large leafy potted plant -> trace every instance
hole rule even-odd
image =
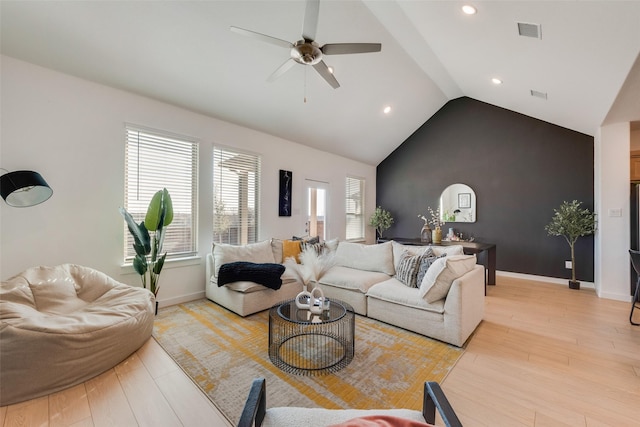
[[[149,289],[156,297],[159,290],[159,279],[167,254],[161,254],[164,240],[166,227],[171,224],[173,217],[173,210],[171,198],[168,191],[164,188],[155,193],[149,204],[145,218],[141,223],[137,224],[132,215],[123,208],[119,209],[127,224],[129,231],[134,239],[133,247],[136,254],[133,260],[133,266],[135,270],[141,277],[144,289],[149,285]]]
[[[390,212],[378,206],[374,212],[371,216],[369,221],[369,225],[375,228],[377,233],[377,237],[381,238],[384,231],[390,228],[393,223],[393,219]]]
[[[563,236],[566,240],[570,247],[571,253],[571,259],[572,275],[568,285],[572,289],[580,289],[580,282],[576,280],[576,269],[574,248],[576,242],[579,237],[593,234],[596,229],[596,220],[595,213],[587,209],[580,209],[581,202],[574,200],[571,202],[563,202],[559,209],[554,209],[554,214],[550,223],[545,226],[545,230],[552,236]]]

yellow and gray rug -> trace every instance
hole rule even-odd
[[[285,373],[272,364],[268,355],[268,310],[243,318],[205,299],[160,309],[155,321],[153,336],[168,353],[210,398],[232,423],[237,423],[252,381],[256,377],[266,377],[268,407],[285,406],[340,408],[397,408],[422,409],[423,383],[428,380],[441,382],[462,354],[462,349],[358,315],[355,320],[355,355],[353,361],[345,368],[333,374],[314,376],[302,376]]]

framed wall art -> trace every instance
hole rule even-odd
[[[279,216],[291,216],[292,182],[292,171],[280,170],[279,173]]]
[[[471,194],[469,193],[459,193],[458,196],[458,208],[471,208]]]

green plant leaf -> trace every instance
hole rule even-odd
[[[131,214],[121,207],[120,206],[119,211],[127,224],[128,229],[134,239],[134,248],[137,254],[138,253],[148,254],[151,250],[150,241],[150,237],[147,229],[145,225],[144,221],[139,224],[137,224]],[[144,248],[144,251],[140,250]],[[138,245],[138,248],[135,246]]]
[[[144,275],[147,271],[147,265],[146,260],[145,258],[138,255],[133,259],[133,266],[135,271],[140,275]]]
[[[155,193],[148,207],[145,219],[146,228],[150,231],[155,231],[160,227],[169,225],[173,219],[173,210],[171,198],[166,188]]]
[[[165,260],[167,254],[165,253],[156,261],[153,267],[153,271],[154,273],[159,275],[161,273]]]

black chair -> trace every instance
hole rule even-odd
[[[640,324],[633,321],[633,317],[634,309],[636,308],[640,309],[640,307],[636,305],[639,301],[638,298],[640,295],[640,251],[633,250],[629,250],[631,261],[633,267],[636,272],[638,278],[636,283],[636,287],[632,301],[632,305],[629,320],[632,325],[639,326]]]
[[[423,405],[422,414],[426,422],[430,424],[435,424],[436,409],[441,417],[443,422],[446,427],[462,427],[461,423],[441,388],[437,382],[425,382],[424,387]],[[259,427],[261,426],[267,410],[266,405],[266,380],[263,378],[256,378],[253,382],[237,427]]]

